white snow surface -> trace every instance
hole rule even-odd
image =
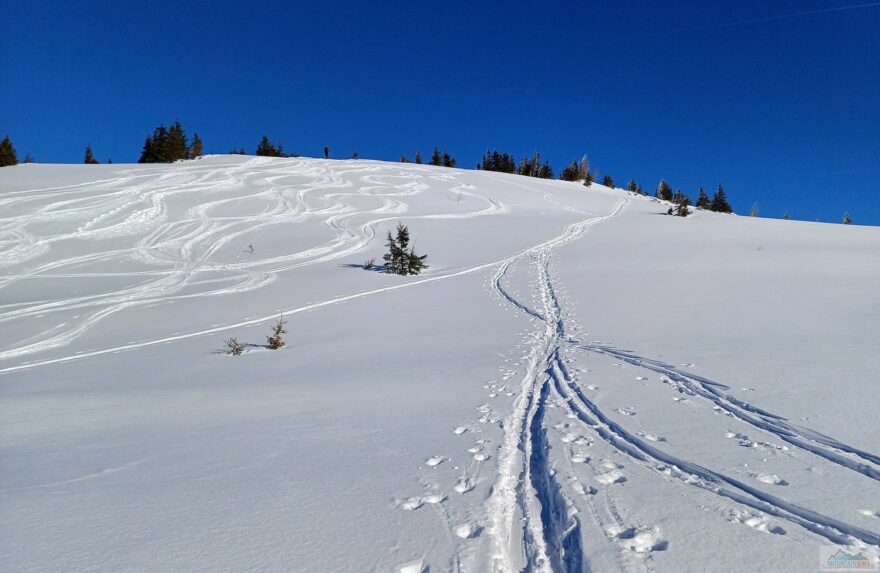
[[[665,215],[667,204],[616,189],[474,171],[381,162],[212,156],[170,165],[23,165],[0,170],[0,562],[5,571],[355,571],[416,572],[813,571],[823,544],[876,559],[880,537],[880,389],[880,229],[696,213],[685,219]],[[428,254],[429,269],[418,277],[398,277],[360,267],[370,257],[381,264],[385,234],[400,222],[409,226],[417,252]],[[282,313],[288,322],[287,346],[274,352],[264,346],[271,325]],[[240,358],[223,353],[228,336],[248,344]]]

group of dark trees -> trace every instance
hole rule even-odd
[[[193,159],[203,154],[203,145],[198,133],[194,133],[192,139],[188,141],[184,128],[178,120],[170,128],[166,128],[164,124],[154,129],[153,134],[147,136],[138,163],[165,163],[188,159]]]
[[[680,216],[687,216],[690,212],[687,207],[691,205],[689,197],[680,190],[673,192],[671,187],[666,181],[661,179],[654,195],[659,199],[670,202],[675,205],[675,213]],[[711,201],[702,186],[699,190],[699,195],[695,205],[699,209],[722,213],[732,213],[733,211],[727,199],[723,186],[720,184]]]
[[[276,145],[272,143],[266,135],[263,135],[260,142],[256,148],[255,155],[259,156],[276,157],[295,157],[295,154],[288,154],[283,150],[283,146],[280,144]]]
[[[525,157],[521,158],[518,165],[511,154],[505,153],[499,153],[497,149],[490,152],[488,149],[476,166],[478,170],[501,172],[548,179],[553,179],[553,171],[548,161],[541,161],[540,153],[536,151],[532,157]]]

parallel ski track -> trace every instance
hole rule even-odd
[[[561,319],[552,286],[545,274],[550,255],[553,250],[578,238],[592,226],[616,216],[623,210],[628,201],[622,199],[608,215],[595,217],[569,226],[559,237],[527,250],[501,263],[491,282],[497,295],[531,317],[540,319],[540,326],[528,356],[528,365],[511,413],[503,423],[504,436],[498,455],[498,475],[488,502],[488,508],[493,546],[490,558],[492,571],[511,572],[521,569],[539,572],[562,571],[569,573],[583,572],[584,560],[580,545],[580,532],[578,518],[568,516],[568,505],[548,463],[548,444],[543,423],[543,415],[554,359],[564,341],[558,327]],[[541,276],[539,283],[543,312],[531,310],[503,288],[501,280],[506,272],[513,264],[522,259],[529,259],[535,262]]]
[[[624,360],[630,364],[658,372],[681,385],[680,391],[709,400],[730,414],[760,430],[769,432],[799,448],[873,479],[878,479],[875,468],[822,447],[826,446],[859,457],[870,463],[877,463],[878,456],[805,428],[788,423],[785,419],[725,393],[728,387],[703,377],[684,373],[669,365],[605,346],[585,344],[566,335],[562,309],[550,277],[548,249],[544,249],[541,256],[533,258],[539,266],[539,290],[543,311],[536,311],[504,289],[503,278],[511,264],[502,266],[493,278],[492,284],[500,297],[528,316],[541,320],[548,335],[542,342],[545,371],[550,377],[552,388],[582,425],[614,449],[664,479],[675,478],[681,482],[787,521],[840,545],[880,545],[879,534],[794,504],[723,474],[669,454],[647,443],[612,420],[591,400],[570,375],[560,355],[560,348],[571,346]],[[523,404],[515,404],[514,414],[525,418],[528,423],[534,418],[533,395],[543,391],[545,381],[530,380],[531,373],[526,375],[522,389]],[[505,440],[517,437],[519,442],[526,442],[537,428],[525,431],[515,418],[509,426],[505,424]],[[499,486],[511,475],[510,468],[499,468]],[[556,561],[554,571],[575,571]],[[514,570],[509,559],[498,571]],[[524,511],[527,525],[536,518]],[[506,443],[506,457],[511,457],[512,448]],[[552,531],[554,524],[542,524],[546,531]],[[527,448],[521,448],[529,457],[535,454]],[[509,528],[502,531],[509,536],[513,533]],[[498,513],[510,519],[509,513]]]

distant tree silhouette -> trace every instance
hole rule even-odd
[[[197,132],[194,132],[192,140],[188,152],[188,157],[191,159],[195,159],[203,155],[203,143],[200,137]]]
[[[6,135],[0,144],[0,167],[11,166],[18,164],[17,155],[8,135]]]
[[[98,164],[99,162],[94,156],[90,145],[87,145],[85,149],[84,164]]]
[[[723,186],[719,184],[718,188],[713,197],[711,205],[711,210],[716,212],[725,213],[732,213],[732,208],[728,202]]]
[[[703,187],[699,187],[699,195],[695,205],[697,208],[705,210],[711,210],[711,202]]]

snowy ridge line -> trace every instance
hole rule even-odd
[[[318,179],[296,189],[292,206],[284,187],[277,185],[281,179],[298,175],[287,165],[261,173],[247,172],[243,176],[259,176],[270,186],[264,191],[244,197],[225,198],[200,204],[187,212],[183,220],[162,223],[130,249],[120,249],[51,262],[12,276],[0,277],[0,288],[22,279],[33,277],[42,278],[42,273],[62,267],[111,259],[121,255],[131,254],[149,264],[172,265],[170,270],[132,273],[141,276],[157,276],[155,280],[106,293],[14,307],[0,313],[0,322],[53,312],[100,308],[72,326],[62,324],[34,336],[28,343],[0,352],[0,359],[7,359],[67,345],[108,316],[131,307],[185,299],[248,292],[275,281],[277,273],[346,256],[368,246],[375,238],[375,227],[407,211],[407,205],[394,198],[421,193],[427,186],[411,176],[384,172],[384,168],[372,166],[348,171],[356,173],[368,172],[361,180],[374,184],[350,192],[330,193],[321,197],[324,205],[311,209],[306,203],[306,193],[331,187],[353,187],[352,182],[343,179],[342,175],[322,167],[307,171]],[[200,178],[189,172],[165,175],[150,184],[139,185],[135,196],[129,188],[110,193],[110,203],[103,202],[103,196],[85,198],[88,204],[72,213],[93,212],[97,204],[111,209],[79,227],[77,232],[43,239],[44,243],[80,235],[85,227],[146,201],[150,206],[129,216],[121,223],[110,222],[110,229],[128,226],[137,213],[150,213],[139,218],[138,225],[162,221],[167,211],[165,201],[173,194],[200,192],[212,187],[230,188],[229,179],[239,180],[247,163],[228,169],[209,168]],[[211,263],[209,259],[216,251],[244,234],[266,226],[299,221],[304,217],[329,215],[323,223],[336,233],[336,238],[322,245],[282,256],[239,263]],[[256,221],[253,217],[212,217],[209,212],[218,206],[241,200],[265,199],[267,207]],[[504,213],[507,208],[497,201],[485,198],[488,206],[480,211],[418,215],[409,218],[467,218]],[[374,209],[355,209],[344,202],[347,197],[366,197],[381,199],[381,205]],[[225,283],[218,288],[178,295],[172,294],[190,286],[205,286],[216,282]],[[198,273],[234,271],[221,278],[193,279]],[[352,224],[354,217],[377,214],[394,216],[375,217],[356,228]],[[403,184],[385,181],[389,177],[407,179]],[[12,218],[23,226],[30,216]],[[108,227],[91,230],[89,235],[106,232]],[[51,210],[55,204],[49,204],[39,211]],[[80,200],[64,200],[66,205]],[[212,177],[221,181],[204,181]]]
[[[622,211],[628,202],[625,198],[607,215],[595,217],[571,225],[559,236],[529,249],[502,262],[491,283],[496,295],[524,312],[528,309],[503,288],[502,279],[512,263],[527,256],[535,262],[542,277],[538,284],[544,313],[528,312],[532,317],[541,318],[541,326],[529,354],[528,365],[511,413],[503,422],[503,440],[498,455],[497,478],[486,506],[492,525],[489,531],[494,545],[489,569],[499,572],[519,571],[516,561],[518,556],[525,556],[529,571],[582,571],[583,559],[579,536],[579,526],[576,520],[570,520],[559,511],[561,493],[547,465],[547,444],[543,426],[543,407],[548,378],[552,369],[552,360],[560,345],[558,306],[551,303],[555,293],[547,286],[546,265],[551,251],[579,237],[591,226],[614,217]]]
[[[784,417],[771,413],[724,393],[729,387],[701,376],[683,372],[672,366],[655,360],[647,359],[603,345],[583,344],[569,337],[569,342],[578,348],[622,360],[632,365],[659,373],[682,385],[680,390],[690,395],[704,398],[741,421],[759,430],[767,432],[800,449],[880,482],[880,470],[871,466],[822,447],[822,445],[857,456],[872,464],[880,464],[880,457],[819,433],[787,422]]]

